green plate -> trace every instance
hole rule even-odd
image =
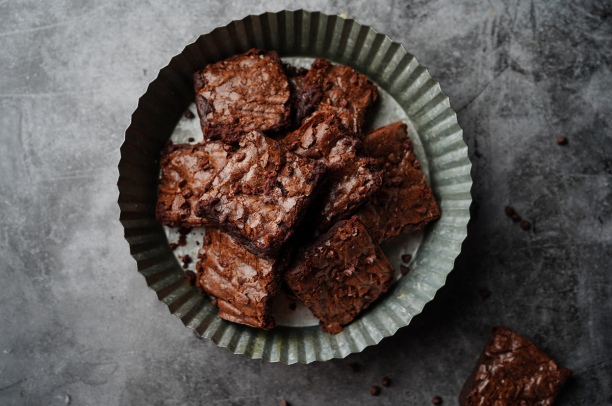
[[[148,286],[183,324],[237,354],[283,363],[307,363],[345,357],[377,343],[409,323],[444,284],[465,239],[471,201],[471,164],[456,116],[440,86],[403,46],[352,19],[299,10],[250,16],[218,28],[189,45],[162,70],[141,98],[125,135],[119,167],[120,217],[131,252]],[[400,120],[408,123],[415,150],[440,206],[442,217],[420,233],[403,236],[383,246],[383,250],[398,271],[402,253],[413,253],[410,274],[399,279],[384,296],[337,335],[323,333],[305,307],[289,313],[279,296],[275,313],[280,326],[267,331],[229,322],[218,317],[216,308],[187,283],[176,255],[188,253],[195,259],[195,243],[174,252],[168,248],[168,241],[176,237],[176,231],[161,226],[155,220],[159,151],[169,138],[178,141],[199,134],[196,127],[181,117],[194,98],[192,74],[205,66],[252,48],[277,50],[285,62],[306,66],[316,57],[324,57],[335,63],[351,66],[368,77],[380,87],[381,99],[371,117],[371,126],[376,127]],[[199,230],[193,230],[191,238],[201,238]]]

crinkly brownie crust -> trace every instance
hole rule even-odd
[[[288,127],[291,122],[291,113],[289,84],[278,55],[275,51],[267,51],[252,49],[247,52],[207,66],[194,74],[194,85],[196,93],[196,104],[205,139],[219,139],[227,143],[237,143],[244,134],[254,130],[265,133],[275,133]]]

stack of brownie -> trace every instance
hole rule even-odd
[[[309,70],[282,64],[276,51],[252,50],[208,66],[194,74],[197,107],[205,141],[194,145],[166,145],[161,154],[161,176],[156,214],[159,223],[172,227],[206,227],[206,234],[198,255],[196,285],[216,298],[220,318],[264,329],[273,328],[276,323],[271,314],[271,302],[284,283],[320,320],[324,332],[337,333],[390,287],[394,277],[394,270],[378,245],[405,232],[416,231],[440,216],[440,211],[416,158],[405,124],[399,122],[363,134],[367,112],[378,98],[378,88],[365,77],[349,67],[334,65],[323,59],[316,59]]]

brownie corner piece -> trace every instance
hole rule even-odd
[[[459,397],[460,406],[493,405],[522,405],[526,406],[549,405],[553,404],[561,388],[571,374],[571,370],[559,366],[547,355],[526,338],[503,327],[494,327],[490,337],[476,365],[461,391]]]
[[[343,326],[349,323],[383,293],[387,291],[394,278],[394,270],[382,251],[372,239],[365,228],[355,216],[350,219],[339,221],[326,233],[322,235],[313,243],[300,251],[284,277],[285,281],[293,292],[313,313],[320,321],[323,331],[334,334],[341,332]]]
[[[227,143],[237,143],[248,132],[254,130],[266,133],[275,133],[288,127],[291,123],[291,105],[289,84],[278,54],[274,51],[252,49],[247,52],[207,66],[194,74],[194,86],[196,94],[196,105],[205,139],[219,139]]]
[[[397,122],[392,124],[373,130],[364,135],[362,142],[365,152],[375,159],[379,168],[385,171],[385,179],[382,186],[370,202],[366,203],[358,210],[357,214],[370,233],[378,243],[391,239],[405,232],[412,232],[420,229],[432,221],[440,218],[441,212],[430,185],[426,182],[426,178],[414,151],[414,147],[407,135],[407,125],[401,122]]]
[[[271,305],[273,297],[279,290],[282,278],[281,273],[287,264],[287,255],[282,255],[276,259],[268,259],[260,258],[249,252],[231,236],[215,228],[206,228],[202,246],[198,253],[198,261],[196,265],[197,275],[196,285],[217,298],[220,317],[226,320],[268,330],[276,326],[276,321],[271,314]]]
[[[169,142],[162,148],[160,159],[161,176],[158,189],[158,200],[156,206],[156,219],[160,224],[172,227],[198,227],[207,224],[207,220],[195,215],[195,208],[199,196],[205,189],[214,176],[225,164],[229,148],[223,143],[216,141],[193,144],[173,144]]]
[[[364,75],[359,73],[349,66],[335,65],[323,58],[318,58],[313,63],[307,74],[300,101],[300,109],[298,109],[297,118],[301,121],[314,111],[332,112],[340,118],[343,125],[347,130],[356,135],[360,135],[364,124],[367,111],[373,106],[377,99],[379,94],[378,88]]]
[[[207,191],[203,193],[196,206],[196,215],[207,218],[210,223],[235,237],[251,252],[257,255],[272,257],[276,256],[284,244],[291,236],[321,187],[325,178],[326,166],[319,162],[293,154],[277,142],[257,132],[248,133],[241,141],[239,148],[229,157],[225,166],[215,177]]]

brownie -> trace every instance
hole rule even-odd
[[[422,228],[430,222],[440,217],[440,210],[414,152],[413,144],[407,136],[407,124],[397,122],[387,126],[373,130],[364,135],[363,144],[366,153],[377,160],[378,167],[385,170],[384,184],[370,201],[362,206],[356,213],[378,244],[395,237],[403,232],[411,232]]]
[[[298,155],[317,160],[327,165],[327,182],[311,211],[318,228],[323,231],[332,226],[336,221],[347,218],[363,203],[369,199],[378,189],[382,184],[382,173],[376,168],[376,160],[366,157],[359,153],[360,144],[358,140],[345,132],[339,120],[334,114],[327,112],[317,112],[298,129],[282,140],[282,144],[286,146]]]
[[[297,123],[296,118],[298,111],[302,108],[303,104],[300,103],[306,80],[306,74],[308,73],[308,69],[302,68],[298,68],[289,64],[282,64],[288,81],[290,93],[290,98],[291,112],[293,123]]]
[[[208,191],[203,194],[196,206],[196,215],[207,218],[212,225],[229,233],[244,245],[246,249],[255,254],[273,258],[294,232],[301,219],[324,183],[325,165],[313,160],[299,156],[291,152],[277,142],[257,132],[250,132],[241,141],[238,150],[229,157],[225,166],[214,178]]]
[[[305,86],[299,101],[297,112],[297,120],[301,121],[315,111],[334,113],[339,117],[344,127],[353,134],[360,135],[367,111],[375,102],[378,97],[378,88],[362,74],[347,66],[334,65],[323,58],[317,58],[306,75]]]
[[[218,299],[219,317],[230,321],[268,330],[276,325],[275,319],[270,315],[272,298],[279,290],[282,278],[281,273],[287,264],[286,255],[277,260],[260,258],[249,252],[230,235],[214,228],[207,228],[202,247],[198,253],[198,261],[196,265],[197,275],[197,285]]]
[[[221,142],[213,140],[213,142],[194,144],[196,145],[184,144],[174,145],[169,141],[162,150],[160,159],[161,175],[156,213],[157,222],[172,227],[196,227],[207,224],[207,220],[195,215],[194,211],[198,198],[217,172],[225,165],[229,147]]]
[[[194,74],[194,85],[196,93],[196,104],[205,139],[220,139],[227,143],[237,143],[245,133],[254,130],[266,133],[273,133],[288,127],[291,122],[290,94],[289,85],[278,54],[274,51],[252,49],[247,52],[207,66]]]
[[[394,278],[394,270],[382,251],[355,216],[348,220],[339,221],[326,233],[320,236],[315,242],[301,250],[285,275],[284,280],[294,293],[313,313],[320,321],[323,331],[335,334],[342,331],[342,326],[351,322],[361,310],[366,308],[383,293],[387,291]]]
[[[503,327],[495,327],[473,371],[463,387],[459,396],[459,402],[461,406],[475,406],[518,405],[524,406],[549,405],[553,404],[561,388],[570,375],[572,370],[560,367],[549,357],[529,340]]]

